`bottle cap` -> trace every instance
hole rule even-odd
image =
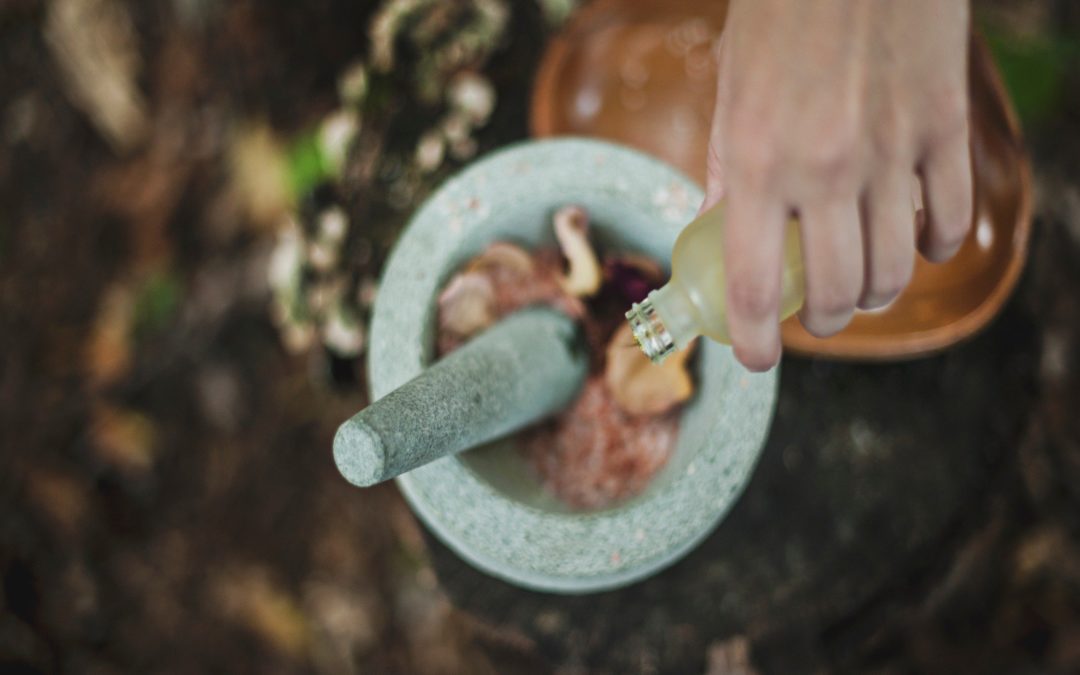
[[[676,349],[675,341],[656,310],[653,300],[656,291],[652,291],[649,296],[640,303],[634,303],[632,307],[625,315],[631,327],[634,338],[638,345],[649,359],[654,363],[659,364]]]

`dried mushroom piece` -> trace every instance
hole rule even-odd
[[[439,318],[439,331],[447,331],[459,337],[469,337],[491,325],[496,320],[495,305],[495,289],[489,277],[480,272],[468,272],[454,276],[438,298]]]
[[[588,236],[589,224],[588,213],[580,206],[566,206],[558,210],[554,215],[553,226],[561,251],[568,261],[568,272],[559,280],[566,292],[578,297],[593,296],[599,289],[603,279],[601,267]]]
[[[675,352],[660,365],[654,365],[634,344],[634,338],[629,325],[623,324],[611,338],[606,353],[605,382],[620,408],[630,415],[655,415],[663,413],[690,398],[694,390],[694,383],[687,366],[688,359],[692,352],[692,348]]]
[[[469,262],[466,268],[466,272],[477,271],[504,270],[519,276],[531,275],[534,271],[535,267],[532,256],[525,249],[513,244],[499,241],[491,244],[480,254]]]

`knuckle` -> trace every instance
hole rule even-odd
[[[933,112],[928,133],[931,142],[941,144],[967,139],[969,131],[968,102],[965,90],[959,88],[952,88],[935,97],[932,101],[931,108]]]
[[[742,136],[760,137],[767,134],[774,128],[773,121],[775,115],[771,101],[747,91],[743,97],[733,97],[734,102],[730,113],[730,125]]]
[[[951,146],[955,144],[967,143],[969,138],[969,130],[968,121],[966,117],[962,119],[944,120],[937,121],[927,134],[929,143],[933,146]]]
[[[779,291],[773,285],[763,284],[755,276],[748,277],[736,277],[730,281],[729,292],[729,303],[733,311],[742,316],[754,319],[764,318],[775,312],[779,302]]]
[[[907,159],[908,151],[910,130],[907,122],[903,120],[897,111],[890,111],[882,114],[875,123],[871,133],[871,138],[874,145],[874,151],[878,159],[893,163],[898,163]]]
[[[759,110],[759,106],[744,104],[733,112],[726,129],[726,137],[729,142],[729,158],[731,163],[738,173],[750,176],[765,176],[771,174],[777,163],[776,133],[769,113]]]
[[[772,174],[776,164],[772,144],[762,136],[757,139],[746,139],[733,144],[732,151],[732,157],[734,168],[740,176],[750,179],[762,179]]]
[[[808,172],[815,177],[816,182],[843,192],[853,184],[858,166],[857,157],[857,142],[852,134],[846,131],[826,134],[803,153],[803,163]]]

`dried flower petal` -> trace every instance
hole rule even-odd
[[[455,76],[448,86],[447,97],[452,107],[464,113],[475,126],[483,126],[491,115],[495,105],[495,92],[490,82],[484,77],[475,72],[463,71]]]
[[[101,306],[96,315],[84,356],[88,379],[94,386],[102,386],[116,381],[127,373],[132,363],[132,337],[134,329],[135,309],[135,299],[132,290],[122,284],[115,283],[102,294]]]
[[[283,586],[277,583],[265,569],[254,567],[216,570],[207,582],[208,594],[213,607],[225,617],[245,627],[287,656],[298,657],[306,653],[310,647],[312,635],[308,619],[294,596]]]
[[[415,156],[415,161],[418,168],[425,173],[433,171],[441,165],[445,156],[446,144],[442,134],[437,130],[428,130],[420,139],[417,145]]]
[[[328,272],[338,263],[338,248],[325,242],[313,242],[308,246],[307,255],[307,260],[314,269],[321,272]]]
[[[547,22],[551,26],[557,26],[565,22],[566,20],[576,8],[579,0],[537,0]]]
[[[357,300],[362,307],[368,308],[373,306],[378,293],[378,283],[373,277],[366,277],[360,282],[357,294]]]
[[[450,153],[453,158],[457,160],[462,161],[472,158],[476,153],[478,149],[478,144],[476,140],[470,137],[453,142],[450,147]]]
[[[447,141],[452,144],[462,143],[469,140],[472,128],[467,117],[463,113],[457,112],[450,112],[442,121],[440,125],[443,134]]]
[[[449,331],[459,336],[468,337],[491,325],[495,320],[495,289],[487,275],[473,272],[456,275],[449,283],[438,298],[440,330]]]
[[[282,334],[282,341],[287,350],[291,353],[301,353],[307,351],[313,344],[316,336],[314,326],[308,323],[284,323],[281,328]]]
[[[332,206],[324,211],[319,217],[318,222],[319,237],[324,241],[332,244],[340,242],[344,239],[348,228],[348,218],[344,210],[339,206]]]
[[[338,84],[339,97],[346,103],[356,105],[362,102],[366,95],[368,87],[368,76],[366,66],[361,62],[355,62],[346,69],[339,79]]]
[[[277,241],[271,255],[267,272],[269,284],[275,291],[282,292],[290,290],[296,285],[304,262],[303,241],[299,226],[293,218],[286,217],[277,235]]]
[[[44,30],[46,42],[62,75],[66,93],[74,104],[86,112],[90,120],[113,147],[121,151],[131,150],[145,137],[149,127],[147,105],[138,85],[139,72],[142,66],[136,32],[126,3],[109,0],[58,0],[48,4]]]
[[[73,535],[81,529],[91,501],[91,496],[86,488],[87,482],[85,476],[70,475],[39,468],[29,464],[23,478],[24,490],[31,505],[40,510],[68,535]]]
[[[346,289],[346,280],[341,277],[330,277],[314,281],[304,287],[307,308],[316,316],[320,316],[334,306],[341,303]]]
[[[259,122],[237,133],[234,137],[228,150],[230,170],[231,187],[247,215],[258,225],[267,225],[276,223],[290,211],[291,201],[288,164],[285,150],[281,141],[266,123]]]
[[[94,406],[91,432],[96,456],[106,464],[118,470],[139,474],[143,473],[150,469],[154,459],[155,428],[151,420],[145,416],[134,411],[117,408],[104,403]]]
[[[322,328],[323,332],[323,343],[333,352],[341,358],[350,358],[358,356],[362,352],[365,342],[365,334],[363,325],[353,312],[340,305],[331,310]]]
[[[635,346],[631,328],[624,323],[615,333],[608,344],[605,381],[617,403],[623,410],[632,415],[660,414],[689,399],[694,390],[694,384],[687,367],[687,361],[693,349],[680,350],[671,355],[660,365],[655,365]]]
[[[571,294],[579,297],[594,295],[600,287],[602,279],[601,269],[595,252],[588,238],[588,214],[583,208],[576,206],[567,206],[558,210],[554,217],[554,229],[561,251],[568,261],[568,272],[561,280],[564,289]]]
[[[660,285],[664,277],[663,269],[652,259],[641,255],[628,254],[606,260],[604,266],[604,273],[605,281],[628,303],[642,302],[651,290]]]
[[[342,109],[337,111],[326,118],[321,125],[319,132],[319,143],[323,156],[327,158],[333,174],[339,175],[344,166],[350,145],[359,132],[360,128],[360,119],[355,111]]]
[[[706,652],[706,675],[757,675],[758,672],[751,661],[750,640],[744,635],[737,635],[723,641],[715,641],[710,644]]]

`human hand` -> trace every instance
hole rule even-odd
[[[916,249],[934,263],[951,258],[964,240],[972,216],[972,183],[968,136],[967,84],[968,0],[731,0],[719,57],[719,84],[708,158],[705,209],[727,197],[724,255],[729,329],[737,358],[752,371],[773,367],[781,355],[778,318],[785,223],[793,213],[800,221],[806,296],[800,319],[809,332],[823,338],[846,327],[856,306],[868,310],[889,304],[910,281]],[[921,180],[923,208],[917,218],[911,195],[915,175]]]

